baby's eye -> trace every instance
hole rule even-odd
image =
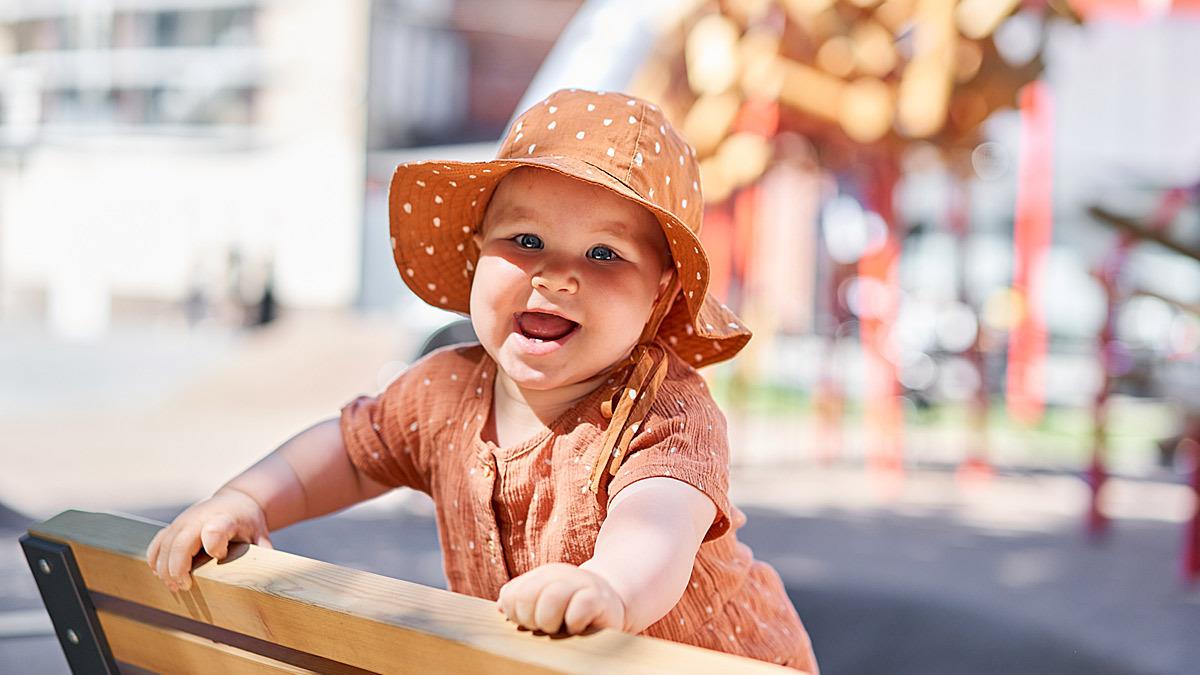
[[[539,236],[529,234],[520,234],[512,238],[520,247],[528,249],[539,249],[543,248],[543,243]]]
[[[617,259],[617,255],[611,248],[604,246],[593,246],[588,252],[587,257],[597,260],[606,261],[611,261]]]

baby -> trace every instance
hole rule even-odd
[[[726,423],[695,368],[731,358],[751,336],[733,313],[706,294],[709,267],[698,237],[703,201],[695,155],[654,104],[613,92],[563,90],[520,115],[493,162],[415,162],[397,167],[390,189],[391,246],[402,278],[417,295],[434,306],[469,314],[480,344],[446,347],[416,362],[377,397],[359,397],[334,418],[303,431],[160,531],[146,550],[149,565],[172,590],[189,589],[192,558],[201,549],[221,560],[234,540],[270,546],[269,532],[406,486],[432,495],[450,590],[496,600],[501,613],[520,626],[556,634],[610,627],[817,671],[807,634],[772,567],[756,560],[734,534],[746,519],[728,500]]]

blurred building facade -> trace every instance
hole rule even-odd
[[[413,0],[0,0],[0,320],[46,320],[56,334],[84,338],[104,333],[115,314],[202,299],[213,302],[260,292],[269,274],[277,297],[287,307],[349,306],[362,299],[368,208],[364,203],[369,152],[497,138],[538,65],[579,0],[531,0],[498,2]]]

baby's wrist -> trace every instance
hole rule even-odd
[[[255,505],[264,521],[267,517],[266,510],[260,501],[247,491],[237,487],[227,484],[218,489],[213,495],[213,499],[223,496],[237,498],[251,503]]]
[[[629,615],[629,601],[621,592],[618,585],[603,568],[601,564],[595,563],[595,559],[590,559],[579,565],[579,568],[591,574],[597,578],[606,586],[608,591],[620,607],[622,630],[627,632],[629,627],[628,619]]]

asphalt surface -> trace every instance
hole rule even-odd
[[[1068,519],[1036,517],[987,523],[968,516],[970,505],[922,503],[918,509],[902,497],[890,504],[863,505],[865,500],[827,500],[819,506],[810,498],[802,509],[765,505],[790,488],[756,470],[740,478],[738,493],[751,492],[766,496],[745,507],[749,522],[738,534],[760,557],[776,566],[807,626],[826,674],[1037,673],[1136,675],[1194,673],[1200,654],[1200,593],[1181,584],[1176,566],[1181,525],[1144,519],[1121,519],[1104,540],[1090,540]],[[274,535],[277,548],[327,561],[443,588],[439,547],[429,502],[421,495],[395,496],[339,514],[294,526]],[[3,562],[0,566],[0,616],[26,616],[26,636],[10,627],[0,641],[0,672],[63,673],[68,671],[53,637],[32,618],[40,604],[30,575],[15,543],[23,520],[10,512],[3,522]],[[818,483],[856,484],[869,491],[867,480],[847,470],[812,470],[807,479],[788,481],[796,491]],[[995,483],[1053,492],[1047,485],[1074,477],[999,477]],[[137,514],[168,521],[182,506],[142,510]],[[918,479],[931,482],[951,480],[933,473]]]

